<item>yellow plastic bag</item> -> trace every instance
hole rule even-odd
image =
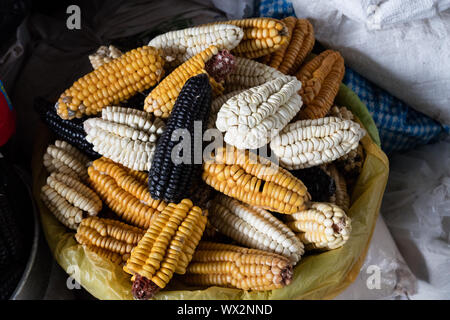
[[[247,292],[236,289],[213,287],[201,290],[189,290],[175,276],[168,287],[156,295],[155,299],[329,299],[335,297],[355,280],[364,261],[375,225],[388,177],[389,166],[387,156],[380,150],[378,131],[366,107],[353,92],[342,84],[336,100],[338,105],[348,106],[359,119],[369,133],[362,141],[366,154],[365,162],[351,198],[352,205],[348,213],[352,220],[352,232],[349,240],[342,248],[308,256],[302,259],[295,269],[293,281],[290,285],[282,289],[260,292]],[[33,193],[40,211],[43,230],[51,251],[59,264],[92,295],[100,299],[132,299],[130,277],[119,266],[84,249],[75,241],[73,232],[69,232],[46,208],[39,198],[40,188],[45,183],[46,171],[42,163],[42,157],[50,140],[49,131],[42,127],[42,134],[35,145],[33,164]]]

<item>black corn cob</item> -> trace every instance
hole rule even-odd
[[[34,103],[35,110],[37,111],[43,121],[57,137],[73,145],[92,159],[96,159],[102,156],[93,150],[93,145],[86,140],[86,134],[83,127],[83,123],[84,119],[63,120],[56,112],[53,105],[44,99],[42,98],[37,98]]]
[[[307,169],[289,170],[294,176],[302,181],[305,185],[312,198],[312,201],[319,202],[328,202],[331,196],[334,195],[336,191],[336,187],[334,179],[329,175],[322,169],[316,165],[316,167],[306,168]]]
[[[206,122],[209,117],[211,105],[212,91],[207,74],[200,74],[189,79],[183,87],[176,101],[173,109],[168,119],[165,130],[159,138],[149,172],[149,190],[153,199],[177,203],[188,196],[192,185],[196,179],[200,177],[201,164],[194,164],[194,125],[194,121],[202,121],[202,126],[201,139],[206,127]],[[190,157],[188,163],[175,164],[171,157],[173,148],[181,142],[177,141],[171,141],[172,133],[176,130],[187,129],[190,134]],[[180,150],[176,153],[181,157],[183,152]]]

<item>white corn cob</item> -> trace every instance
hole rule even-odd
[[[94,54],[88,56],[93,69],[97,69],[102,65],[106,63],[110,62],[114,59],[120,57],[123,53],[113,45],[111,45],[107,47],[105,46],[100,46]]]
[[[285,127],[289,122],[300,111],[302,104],[301,96],[296,93],[301,87],[301,83],[294,77],[285,75],[259,86],[251,88],[231,98],[222,106],[217,115],[216,126],[220,131],[225,132],[224,140],[229,144],[235,146],[239,149],[254,149],[259,148],[265,145]]]
[[[303,244],[288,227],[267,211],[259,208],[244,204],[236,200],[220,194],[213,200],[208,203],[209,215],[208,220],[220,232],[230,237],[241,244],[248,247],[276,253],[286,257],[294,264],[299,261],[304,252],[304,248]]]
[[[69,167],[60,160],[57,158],[53,158],[49,153],[45,153],[43,157],[43,163],[49,173],[58,172],[66,174],[71,176],[72,177],[79,179],[78,173],[76,171]]]
[[[197,54],[203,51],[212,45],[216,46],[219,50],[226,49],[230,51],[236,47],[243,37],[243,30],[239,27],[227,24],[218,24],[214,25],[210,25],[194,27],[175,31],[171,31],[156,37],[150,41],[148,45],[157,48],[162,49],[167,61],[167,66],[174,67],[186,61]]]
[[[291,221],[286,224],[295,232],[298,232],[297,236],[306,246],[307,250],[317,249],[330,250],[343,246],[349,238],[351,231],[351,220],[340,207],[330,203],[316,203],[311,204],[310,208],[293,214],[286,217]]]
[[[217,119],[217,115],[220,109],[225,103],[228,100],[232,97],[242,92],[244,90],[238,90],[227,93],[226,95],[221,95],[217,97],[212,101],[210,115],[208,121],[207,128],[215,128],[215,124]]]
[[[47,178],[47,185],[53,189],[62,197],[66,199],[69,203],[78,208],[84,211],[91,216],[97,215],[97,213],[101,210],[102,206],[102,202],[95,192],[85,185],[74,178],[68,175],[62,173],[54,172]]]
[[[44,155],[44,164],[49,172],[57,171],[59,172],[72,174],[75,172],[78,178],[83,181],[87,181],[88,177],[87,172],[87,168],[89,163],[89,159],[74,147],[64,141],[56,140],[54,144],[47,147],[46,155]]]
[[[102,110],[102,118],[95,118],[87,119],[84,123],[84,128],[87,134],[86,140],[93,144],[93,149],[104,156],[131,169],[140,171],[149,170],[158,137],[164,130],[164,122],[160,119],[147,112],[127,108],[117,107],[107,107]]]
[[[269,81],[285,75],[276,69],[261,63],[245,58],[240,57],[236,57],[236,65],[232,72],[225,78],[225,92],[228,92],[245,89],[261,85]]]
[[[44,203],[48,209],[52,212],[59,221],[69,228],[76,230],[79,224],[83,220],[83,215],[82,210],[78,208],[73,206],[53,189],[47,185],[44,185],[41,190],[41,198]]]
[[[289,124],[275,137],[271,140],[270,147],[279,159],[281,165],[288,169],[299,169],[311,167],[334,161],[358,147],[359,140],[366,134],[365,130],[361,128],[359,124],[350,120],[346,120],[335,117],[325,117],[325,118],[302,120]]]

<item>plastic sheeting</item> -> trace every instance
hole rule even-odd
[[[364,165],[352,195],[352,205],[347,214],[352,218],[352,235],[343,248],[304,257],[295,269],[293,283],[283,289],[259,292],[247,292],[235,289],[212,287],[206,289],[190,288],[184,287],[179,276],[175,276],[165,289],[156,295],[155,299],[328,299],[336,296],[356,279],[365,258],[377,218],[388,176],[389,167],[387,158],[379,147],[379,139],[375,125],[366,108],[355,94],[342,85],[337,98],[337,104],[348,106],[359,118],[369,133],[362,140],[366,153]],[[74,240],[74,234],[61,225],[45,207],[39,198],[40,187],[45,183],[46,172],[42,164],[42,156],[49,141],[50,137],[43,134],[35,146],[33,164],[33,191],[40,210],[44,233],[55,258],[60,265],[91,294],[100,299],[132,299],[130,277],[119,266],[84,249]]]
[[[450,139],[435,144],[422,147],[410,152],[393,155],[391,159],[392,170],[382,207],[382,213],[398,247],[412,271],[418,279],[418,294],[411,297],[413,299],[421,299],[425,298],[444,299],[450,298]]]

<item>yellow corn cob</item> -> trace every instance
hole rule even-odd
[[[262,250],[279,254],[289,259],[295,265],[300,259],[304,252],[304,246],[289,228],[267,211],[256,207],[249,206],[227,196],[219,194],[216,198],[210,201],[208,206],[209,220],[214,227],[220,232],[230,237],[239,243],[248,247]]]
[[[159,290],[165,287],[172,277],[175,272],[180,273],[184,273],[193,255],[197,245],[203,233],[207,219],[200,208],[196,206],[188,199],[184,199],[178,204],[171,203],[156,217],[143,237],[132,251],[131,256],[124,267],[125,272],[133,275],[132,281],[134,280],[132,291],[135,298],[140,299],[149,299]]]
[[[123,255],[123,256],[115,252],[105,249],[91,245],[83,245],[83,248],[88,252],[92,252],[97,255],[104,258],[109,260],[116,264],[120,265],[124,263],[128,257],[127,255]]]
[[[62,140],[56,140],[54,144],[48,146],[43,158],[44,165],[49,173],[58,172],[66,174],[83,181],[87,181],[87,168],[89,161],[89,159],[74,147]]]
[[[182,88],[188,79],[202,73],[208,73],[206,69],[206,64],[211,58],[219,53],[218,47],[211,46],[185,62],[173,71],[154,89],[150,93],[145,100],[144,109],[148,112],[153,112],[156,116],[164,118],[168,117]],[[209,75],[209,79],[214,93],[217,95],[221,95],[224,89],[222,85],[215,80],[212,75]]]
[[[125,221],[141,228],[148,228],[153,217],[155,216],[165,208],[166,203],[158,200],[153,200],[150,196],[146,186],[146,182],[140,174],[126,168],[105,158],[101,158],[94,161],[88,169],[88,172],[92,186],[107,205]]]
[[[240,90],[247,89],[265,84],[267,82],[283,76],[284,74],[273,68],[264,64],[248,59],[241,57],[236,57],[236,66],[225,79],[225,93]]]
[[[276,68],[283,73],[291,75],[295,74],[300,66],[313,48],[315,40],[313,28],[310,22],[305,19],[296,19],[294,28],[292,31],[292,36],[286,48],[285,52],[279,53],[283,55],[278,57],[278,51],[273,53],[270,65]]]
[[[296,76],[302,83],[302,87],[299,93],[302,97],[305,106],[298,115],[298,119],[316,119],[324,117],[329,111],[332,106],[345,72],[344,60],[338,51],[326,50],[307,63],[297,72]]]
[[[64,119],[81,118],[83,114],[92,115],[99,113],[101,109],[109,105],[116,105],[120,102],[126,100],[138,92],[148,89],[156,84],[161,78],[163,74],[163,59],[160,55],[161,51],[151,47],[145,46],[132,50],[113,60],[101,66],[97,69],[77,80],[74,84],[61,95],[56,105],[57,113]]]
[[[96,253],[113,260],[117,258],[114,254],[120,255],[122,261],[128,258],[131,251],[137,244],[144,234],[144,230],[137,228],[115,220],[93,217],[83,219],[78,228],[75,238],[79,243],[95,249]]]
[[[243,29],[244,35],[240,43],[232,52],[239,56],[245,57],[249,59],[252,59],[264,56],[277,50],[287,41],[288,35],[288,30],[285,24],[279,20],[271,18],[248,18],[250,19],[233,20],[222,22],[215,22],[220,23],[231,24],[239,27]]]
[[[165,65],[175,67],[201,52],[211,46],[215,46],[220,50],[224,49],[231,50],[237,46],[243,37],[243,30],[236,26],[225,24],[218,24],[214,25],[199,26],[175,31],[171,31],[153,38],[148,45],[153,47],[162,49],[167,61]]]
[[[215,286],[232,287],[245,290],[255,290],[260,291],[278,289],[290,284],[292,280],[293,272],[293,268],[288,258],[272,253],[255,249],[249,249],[233,245],[230,245],[201,241],[198,247],[183,279],[188,284],[198,286]]]
[[[303,183],[287,171],[268,160],[251,153],[247,150],[239,150],[233,147],[228,146],[227,148],[219,148],[211,160],[205,162],[202,177],[205,182],[215,189],[229,196],[251,205],[262,207],[269,210],[287,214],[296,212],[305,208],[306,203],[310,200],[310,196]]]
[[[305,245],[308,250],[314,249],[331,250],[343,246],[348,239],[351,231],[351,220],[340,207],[329,203],[318,203],[314,202],[309,209],[300,211],[287,217],[290,221],[287,225],[295,232],[299,232],[298,236]]]
[[[119,49],[112,45],[107,46],[109,47],[104,46],[100,46],[94,54],[88,56],[93,69],[97,69],[102,65],[110,62],[114,59],[118,58],[123,54]]]
[[[350,198],[347,189],[347,184],[345,179],[343,175],[339,171],[334,164],[330,164],[322,167],[332,178],[335,182],[336,189],[335,193],[328,202],[335,204],[341,208],[346,211],[350,208]]]

